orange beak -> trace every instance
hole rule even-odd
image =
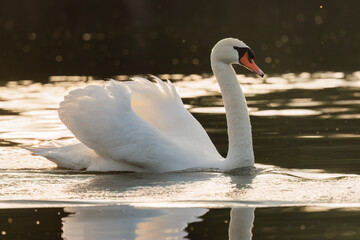
[[[253,60],[254,59],[250,59],[249,56],[248,52],[246,52],[240,60],[240,64],[241,64],[248,69],[253,72],[257,74],[262,77],[264,76],[264,74],[261,69],[257,66]]]

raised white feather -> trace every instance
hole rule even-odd
[[[242,42],[236,39],[225,39],[216,44],[212,52],[211,58],[213,70],[219,82],[223,94],[229,128],[230,149],[226,160],[219,154],[206,132],[196,119],[187,111],[173,84],[169,81],[165,82],[154,77],[156,84],[142,78],[135,78],[131,81],[121,82],[111,80],[106,82],[103,87],[91,85],[84,88],[71,91],[60,104],[58,112],[61,120],[80,142],[76,144],[61,147],[35,148],[28,149],[35,154],[43,156],[54,162],[61,167],[73,169],[86,169],[90,171],[173,171],[196,167],[203,168],[224,168],[228,169],[238,167],[253,166],[254,162],[252,147],[251,130],[249,118],[245,100],[231,64],[237,61],[239,57],[233,46],[247,46]]]

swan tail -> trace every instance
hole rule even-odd
[[[46,158],[57,165],[58,167],[63,168],[69,169],[80,170],[86,169],[90,167],[92,160],[97,157],[95,152],[84,145],[80,143],[59,147],[25,147],[26,150],[31,151],[32,155],[41,156]]]
[[[49,147],[24,147],[24,149],[28,150],[33,155],[37,156],[41,156],[46,157],[49,151],[54,150],[52,149],[56,149],[57,148]]]

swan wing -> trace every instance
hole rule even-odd
[[[186,123],[194,124],[194,120],[200,128],[201,126],[184,107],[180,108],[181,99],[177,94],[175,89],[171,84],[160,82],[156,85],[143,79],[136,79],[133,83],[129,82],[125,83],[110,81],[106,83],[104,87],[91,85],[83,89],[78,89],[70,92],[60,104],[58,112],[61,120],[76,137],[80,141],[104,159],[119,161],[133,167],[136,170],[154,170],[158,171],[177,170],[192,167],[193,162],[199,153],[200,145],[192,146],[194,142],[191,135],[185,138],[185,134],[178,130],[171,130],[170,126],[177,129],[176,123],[180,120],[184,121],[181,127]],[[169,100],[169,104],[150,108],[153,104],[158,104],[162,98]],[[139,88],[144,86],[146,90],[142,90]],[[184,113],[179,113],[180,109]],[[204,148],[202,152],[208,150]],[[206,132],[201,128],[207,136]]]
[[[130,89],[132,96],[131,104],[134,111],[146,121],[168,135],[172,138],[181,141],[200,146],[205,150],[211,151],[214,154],[218,154],[216,149],[205,130],[201,125],[185,107],[174,85],[168,80],[165,82],[154,76],[155,83],[143,78],[134,78],[133,81],[124,82]]]

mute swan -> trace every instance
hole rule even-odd
[[[92,85],[71,91],[60,104],[58,113],[61,120],[80,142],[72,145],[57,147],[29,148],[35,155],[43,156],[55,163],[60,167],[72,169],[85,169],[89,171],[154,171],[158,172],[182,170],[195,167],[204,168],[218,168],[228,170],[241,167],[254,167],[254,159],[250,121],[245,98],[237,80],[236,74],[231,64],[239,64],[260,75],[265,75],[253,61],[254,53],[244,42],[233,38],[227,38],[218,42],[213,48],[211,54],[211,63],[212,69],[219,83],[225,106],[228,127],[229,149],[226,160],[219,154],[206,132],[200,124],[185,108],[173,84],[169,81],[165,82],[155,77],[156,83],[140,78],[134,78],[133,81],[119,82],[112,80],[105,83],[104,87]]]

